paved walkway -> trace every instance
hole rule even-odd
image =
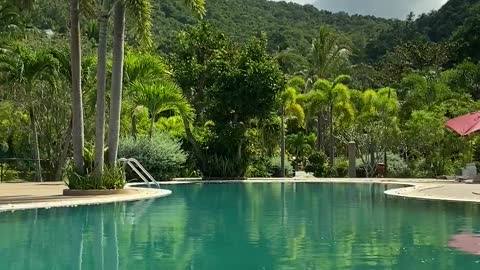
[[[62,195],[63,191],[66,187],[63,182],[54,182],[36,183],[27,182],[23,183],[0,183],[0,211],[19,210],[25,209],[57,207],[109,203],[120,201],[131,201],[166,196],[172,193],[167,190],[126,187],[132,191],[127,194],[84,196],[66,196]]]

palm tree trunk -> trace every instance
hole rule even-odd
[[[282,105],[281,112],[281,162],[280,171],[281,169],[280,175],[281,177],[285,177],[285,157],[286,153],[285,146],[285,110]]]
[[[317,118],[317,132],[316,149],[317,151],[321,151],[323,149],[324,141],[324,119],[323,112],[319,112]]]
[[[84,131],[83,108],[82,102],[81,79],[81,62],[80,29],[80,0],[70,0],[71,30],[71,61],[72,83],[72,102],[73,124],[72,128],[73,148],[74,166],[77,173],[84,174]]]
[[[135,140],[137,136],[137,121],[135,113],[132,114],[131,125],[131,135]]]
[[[151,140],[153,135],[153,130],[155,119],[156,118],[152,115],[150,124],[149,137]]]
[[[43,182],[42,176],[42,172],[40,160],[40,154],[38,137],[38,133],[36,125],[35,115],[34,110],[32,104],[29,109],[30,121],[32,132],[34,161],[35,163],[35,181],[42,182]]]
[[[333,104],[330,104],[329,118],[330,132],[329,151],[330,156],[329,161],[330,168],[333,168],[334,164],[334,143],[333,124]]]
[[[96,104],[95,137],[94,160],[94,174],[100,187],[101,185],[101,177],[103,173],[104,161],[104,150],[105,128],[105,100],[106,78],[107,37],[108,17],[108,10],[105,11],[107,0],[105,0],[103,10],[98,19],[99,31],[99,42],[97,52],[98,63],[97,64],[97,89]]]
[[[204,155],[204,153],[200,145],[195,138],[191,130],[190,125],[190,124],[187,119],[183,117],[184,118],[182,118],[185,129],[185,131],[187,139],[191,144],[193,148],[196,159],[200,164],[198,165],[201,167],[201,171],[204,172],[207,170],[207,164],[206,159]]]
[[[125,15],[125,9],[123,1],[120,1],[116,3],[114,10],[114,30],[113,53],[112,80],[109,125],[109,139],[108,143],[109,151],[109,159],[108,161],[110,165],[115,165],[117,160],[119,138],[121,109],[122,89],[123,72],[124,50]]]

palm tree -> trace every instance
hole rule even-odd
[[[151,12],[152,8],[150,0],[117,0],[114,10],[114,27],[113,56],[111,95],[109,125],[109,136],[108,140],[109,156],[108,162],[112,165],[115,165],[117,158],[119,137],[120,125],[121,99],[123,76],[124,48],[125,26],[125,15],[127,11],[134,22],[138,22],[134,26],[135,31],[144,44],[151,45]],[[193,11],[201,17],[205,14],[205,0],[185,0],[186,4],[191,7]]]
[[[130,86],[134,91],[138,93],[136,99],[136,103],[147,108],[150,114],[150,126],[149,135],[152,139],[154,124],[162,112],[171,111],[189,120],[193,120],[194,110],[183,95],[181,89],[176,84],[169,82],[158,82],[151,84],[144,84],[139,82],[135,82]]]
[[[333,76],[335,76],[341,66],[347,63],[350,55],[350,50],[346,45],[342,43],[338,34],[328,27],[322,26],[319,31],[317,36],[313,39],[311,49],[311,66],[310,70],[311,76],[315,79],[329,79]]]
[[[105,92],[106,86],[107,64],[107,36],[108,20],[110,16],[110,0],[102,0],[100,9],[97,19],[99,32],[98,30],[97,64],[97,84],[96,99],[95,122],[95,135],[94,158],[94,175],[101,186],[101,177],[103,173],[104,161],[105,120]]]
[[[339,36],[335,31],[328,27],[322,26],[319,30],[318,35],[313,39],[311,48],[310,61],[310,67],[307,72],[308,78],[307,88],[311,88],[318,79],[330,79],[336,75],[341,67],[347,64],[350,54],[350,50],[341,40]],[[319,151],[324,145],[324,130],[326,113],[321,110],[316,113],[317,121],[317,140],[316,147]]]
[[[307,94],[304,98],[307,102],[307,107],[312,111],[318,112],[319,111],[326,111],[328,115],[329,133],[329,162],[331,168],[334,164],[334,129],[333,122],[334,116],[337,112],[347,120],[353,118],[354,111],[351,103],[350,102],[350,95],[348,87],[343,82],[347,81],[351,77],[344,75],[340,75],[332,82],[323,79],[317,80],[313,86],[313,91]]]
[[[14,45],[8,52],[0,54],[0,74],[2,81],[10,84],[13,90],[21,96],[29,114],[33,145],[33,153],[35,164],[35,181],[43,181],[42,176],[42,172],[40,160],[40,154],[37,125],[34,100],[34,92],[39,82],[46,82],[54,87],[58,64],[55,58],[49,53],[42,51],[34,52],[22,46]]]
[[[138,53],[130,53],[126,55],[124,66],[124,83],[126,87],[127,94],[134,102],[138,93],[134,91],[131,86],[137,82],[140,82],[145,84],[168,79],[170,75],[168,68],[158,56],[152,54]],[[131,112],[131,136],[136,137],[137,130],[136,126],[137,118],[137,104],[133,104],[133,107],[129,108]]]
[[[280,95],[281,109],[280,107],[281,125],[281,177],[285,177],[285,157],[286,153],[285,148],[285,117],[297,117],[299,125],[303,125],[303,123],[305,116],[303,109],[300,104],[296,102],[299,95],[297,91],[294,87],[287,87]]]
[[[70,37],[71,63],[72,105],[72,136],[73,148],[74,166],[77,173],[83,174],[85,173],[84,162],[84,126],[82,92],[82,70],[81,41],[80,18],[80,13],[81,1],[84,8],[91,7],[91,2],[94,0],[70,0]]]

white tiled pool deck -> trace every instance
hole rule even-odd
[[[9,211],[26,209],[60,207],[95,204],[140,200],[161,197],[171,195],[167,185],[197,183],[277,183],[281,182],[290,183],[362,183],[395,184],[408,185],[408,187],[386,190],[386,195],[416,199],[437,200],[480,203],[480,184],[457,183],[453,181],[430,179],[404,179],[382,178],[367,179],[355,178],[351,179],[345,178],[315,178],[303,175],[293,178],[278,179],[268,178],[255,178],[246,180],[224,181],[202,181],[199,179],[176,179],[175,181],[161,182],[166,189],[150,189],[127,186],[131,191],[126,194],[86,196],[62,196],[63,190],[67,188],[63,182],[57,182],[35,183],[30,182],[16,183],[0,183],[0,211]]]

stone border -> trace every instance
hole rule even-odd
[[[127,188],[123,188],[125,189],[105,190],[80,190],[64,189],[63,191],[63,195],[66,196],[89,196],[108,195],[115,195],[128,194],[132,194],[136,193],[135,189]]]
[[[47,201],[31,203],[22,203],[6,204],[0,205],[0,212],[33,209],[44,208],[46,209],[60,207],[75,207],[81,205],[95,205],[119,202],[123,202],[143,200],[164,197],[171,195],[172,191],[164,189],[159,189],[135,187],[127,185],[124,190],[130,190],[126,193],[109,195],[100,195],[93,197],[91,195],[87,196],[68,196],[63,199],[56,201]]]
[[[384,193],[389,196],[400,198],[409,199],[423,200],[430,201],[440,201],[456,203],[469,203],[480,204],[480,195],[475,192],[470,192],[473,194],[478,196],[478,198],[469,198],[461,197],[463,198],[450,197],[434,195],[430,195],[422,192],[443,187],[433,184],[414,184],[414,185],[406,187],[386,190]],[[408,194],[412,192],[416,192],[419,194]]]

